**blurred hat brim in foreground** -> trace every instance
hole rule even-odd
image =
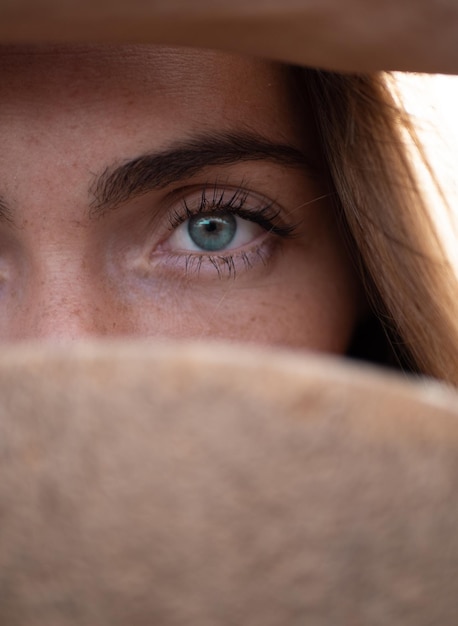
[[[376,369],[332,358],[218,344],[146,343],[88,343],[72,347],[4,346],[0,360],[0,623],[10,626],[152,626],[226,626],[237,624],[256,626],[355,624],[418,626],[455,623],[458,610],[458,394],[434,382],[416,382]]]

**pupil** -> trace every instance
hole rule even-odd
[[[222,250],[230,244],[236,233],[236,219],[231,213],[220,215],[195,216],[190,218],[188,224],[188,232],[191,239],[195,245],[205,251],[217,251]]]

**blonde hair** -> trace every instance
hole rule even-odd
[[[341,218],[351,252],[367,294],[371,309],[382,329],[393,357],[403,369],[440,378],[458,386],[458,282],[444,251],[432,217],[418,183],[405,142],[405,131],[409,133],[420,152],[420,146],[411,123],[396,101],[383,74],[359,75],[343,75],[294,67],[296,87],[298,80],[312,109],[336,211]]]

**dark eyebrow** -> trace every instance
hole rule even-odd
[[[214,166],[232,165],[238,162],[264,160],[287,166],[301,167],[311,175],[316,174],[317,168],[312,159],[300,150],[286,144],[273,142],[258,135],[246,133],[213,133],[200,135],[175,145],[162,152],[142,155],[119,166],[107,168],[94,182],[90,189],[93,196],[90,212],[91,217],[98,217],[108,210],[150,191],[164,188],[171,184],[192,177],[205,167]]]

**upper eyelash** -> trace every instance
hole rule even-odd
[[[212,200],[208,200],[209,187],[203,187],[201,191],[201,200],[197,209],[191,209],[184,197],[182,201],[182,212],[177,209],[169,216],[170,228],[174,229],[188,219],[201,213],[216,213],[229,211],[243,219],[257,223],[268,232],[283,238],[289,238],[295,235],[298,223],[287,223],[279,219],[281,212],[272,200],[257,209],[249,209],[245,208],[247,200],[252,194],[239,186],[228,200],[226,197],[228,189],[215,185],[212,191]]]

